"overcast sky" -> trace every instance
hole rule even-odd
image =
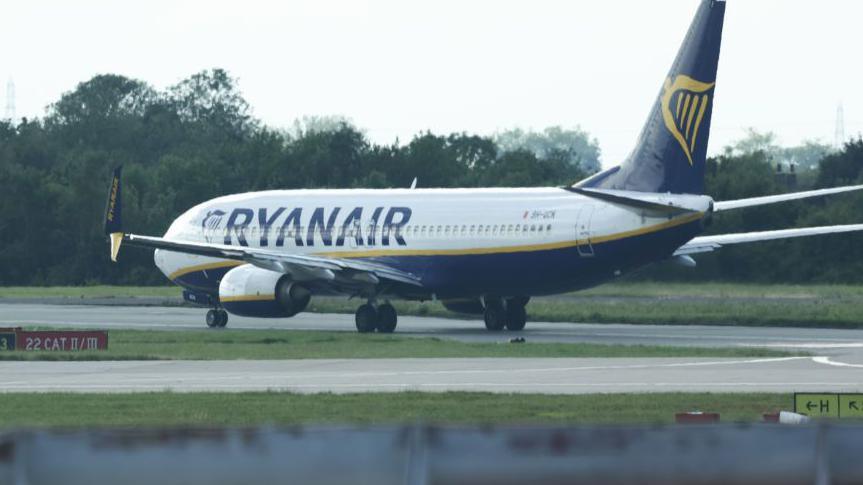
[[[550,125],[581,126],[600,141],[604,166],[618,164],[631,148],[697,6],[697,0],[530,0],[439,0],[419,2],[404,0],[213,1],[155,0],[140,2],[93,0],[27,0],[0,5],[0,83],[13,78],[17,88],[17,116],[42,116],[46,105],[97,73],[115,73],[143,80],[161,89],[205,68],[222,67],[238,78],[240,87],[258,117],[270,126],[285,127],[302,115],[347,115],[378,143],[405,142],[420,131],[489,134],[514,127],[541,129]],[[863,132],[863,69],[860,62],[863,2],[856,0],[728,0],[710,146],[712,154],[742,135],[745,127],[776,131],[782,144],[791,145],[808,138],[833,143],[837,105],[843,102],[847,136]]]

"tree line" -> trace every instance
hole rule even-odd
[[[124,217],[128,231],[161,235],[176,216],[199,202],[221,195],[255,190],[324,187],[408,187],[416,176],[421,187],[560,186],[574,182],[600,169],[598,142],[582,129],[553,127],[540,131],[511,130],[491,136],[419,133],[406,143],[376,144],[349,121],[335,117],[304,118],[285,130],[268,127],[255,118],[232,77],[220,68],[197,73],[167,89],[157,90],[142,81],[115,75],[100,75],[82,83],[49,106],[44,117],[0,124],[0,285],[162,284],[165,278],[154,268],[149,251],[125,250],[118,265],[109,264],[101,225],[111,167],[124,164]],[[861,282],[861,237],[847,235],[731,249],[699,259],[701,268],[687,272],[662,266],[645,272],[643,277],[786,281]],[[773,145],[752,143],[708,161],[707,191],[718,200],[776,193],[791,190],[775,176]],[[863,198],[847,194],[827,203],[820,201],[752,209],[718,217],[711,231],[757,230],[802,225],[862,222],[857,217]],[[801,186],[823,187],[860,181],[863,164],[863,142],[856,140],[837,152],[801,150],[797,157],[819,158],[814,169],[800,172]]]

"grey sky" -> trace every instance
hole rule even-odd
[[[614,1],[520,0],[441,0],[417,2],[403,0],[215,1],[166,1],[132,2],[91,0],[65,1],[34,0],[5,3],[0,9],[0,80],[15,78],[18,116],[42,116],[45,106],[79,83],[99,73],[114,73],[139,78],[161,89],[205,68],[223,67],[235,75],[256,116],[269,125],[285,127],[302,115],[342,114],[354,120],[376,142],[408,141],[415,133],[427,129],[442,134],[457,131],[484,134],[515,127],[540,129],[550,125],[581,126],[599,139],[605,165],[617,164],[629,151],[696,8],[698,0]],[[728,0],[710,150],[715,153],[727,143],[742,136],[744,127],[775,131],[786,146],[813,138],[832,143],[837,103],[844,103],[846,134],[863,132],[863,72],[859,60],[863,3],[858,0]]]

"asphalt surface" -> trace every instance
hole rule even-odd
[[[113,392],[148,391],[248,391],[285,390],[304,393],[325,392],[341,393],[418,390],[423,391],[475,391],[551,393],[557,394],[694,391],[729,392],[857,391],[863,388],[863,369],[838,367],[820,364],[807,357],[765,359],[576,359],[562,358],[526,359],[383,359],[262,361],[158,361],[134,362],[0,362],[0,387],[7,392],[28,391]]]
[[[715,359],[711,358],[487,359],[389,359],[256,361],[40,362],[0,362],[0,389],[9,392],[38,391],[65,391],[76,392],[289,390],[296,392],[361,392],[415,390],[431,391],[468,390],[555,393],[706,391],[713,392],[781,392],[808,391],[863,392],[863,330],[718,326],[673,326],[528,322],[528,328],[519,334],[530,342],[579,342],[634,345],[737,347],[754,346],[810,352],[814,357]],[[203,310],[171,307],[71,306],[32,304],[0,304],[0,326],[37,325],[77,328],[129,329],[195,329],[212,332],[203,325]],[[403,316],[396,331],[405,336],[429,336],[467,341],[503,342],[515,334],[486,332],[480,321]],[[302,314],[290,319],[266,320],[231,316],[228,328],[308,329],[354,331],[352,315]]]

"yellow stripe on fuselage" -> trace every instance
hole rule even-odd
[[[575,240],[541,244],[482,248],[436,249],[384,249],[353,251],[339,251],[312,253],[316,256],[338,258],[363,258],[393,256],[438,256],[449,255],[453,256],[495,254],[528,252],[552,250],[575,247],[588,244],[588,240]],[[658,224],[624,232],[590,238],[589,244],[597,244],[630,238],[652,233],[696,221],[703,217],[704,212],[696,212]],[[246,263],[242,261],[230,260],[187,267],[176,271],[168,277],[172,280],[193,272],[213,269],[238,266]]]
[[[219,301],[223,303],[238,302],[263,301],[270,301],[275,300],[275,294],[266,294],[264,295],[242,295],[234,296],[220,297]]]
[[[528,252],[560,249],[580,246],[588,244],[586,239],[541,244],[483,248],[435,249],[381,249],[375,250],[315,253],[315,256],[347,258],[357,258],[391,256],[405,256],[474,255]],[[624,232],[603,236],[591,237],[589,243],[596,244],[638,236],[681,225],[698,220],[702,217],[703,213],[699,212],[691,214],[659,224]]]

